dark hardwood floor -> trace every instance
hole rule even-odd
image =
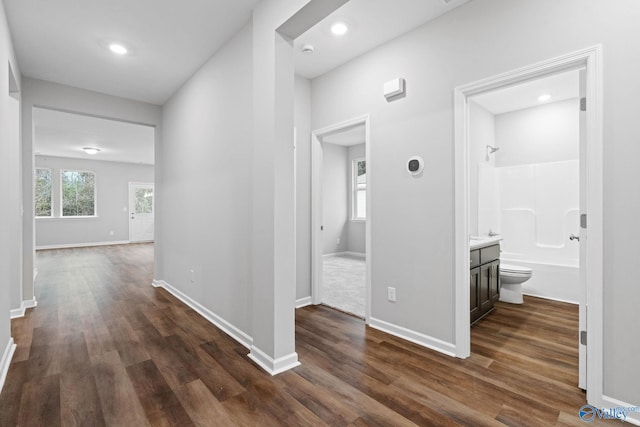
[[[0,400],[0,426],[281,426],[394,426],[511,425],[552,426],[583,425],[577,412],[585,402],[584,393],[577,388],[577,309],[571,305],[529,298],[523,306],[500,304],[494,312],[472,328],[472,355],[467,361],[448,357],[364,326],[361,320],[322,306],[302,308],[296,312],[296,344],[302,366],[275,377],[267,375],[246,357],[248,351],[162,289],[151,288],[153,247],[149,244],[92,248],[38,251],[37,308],[11,323],[17,347]]]

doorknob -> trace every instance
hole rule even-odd
[[[569,238],[571,241],[575,240],[580,241],[580,237],[578,236],[576,236],[572,233]]]

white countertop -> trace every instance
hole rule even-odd
[[[491,237],[487,236],[470,236],[469,245],[471,250],[479,249],[493,245],[499,243],[502,239],[502,237],[498,236]]]

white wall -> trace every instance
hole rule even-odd
[[[492,154],[487,157],[487,145],[496,146],[495,131],[495,119],[494,115],[472,100],[469,104],[469,169],[469,232],[471,236],[487,235],[491,226],[485,218],[493,213],[484,211],[481,214],[480,209],[482,205],[479,201],[480,194],[479,189],[479,182],[486,181],[485,176],[486,171],[482,168],[489,168],[495,166],[496,156],[499,152]],[[478,224],[481,223],[482,227]]]
[[[366,234],[366,222],[349,220],[347,223],[347,232],[348,242],[347,251],[361,254],[365,254],[366,250],[365,246]],[[365,158],[366,154],[365,149],[365,143],[348,147],[348,167],[349,169],[347,174],[348,190],[349,219],[353,216],[352,211],[353,186],[352,169],[352,164],[354,159],[361,158]]]
[[[297,169],[296,178],[296,299],[311,297],[311,162],[311,131],[310,127],[311,93],[311,84],[309,80],[296,74],[295,82],[294,121],[297,139],[296,144],[296,165]]]
[[[128,182],[154,182],[154,166],[69,158],[35,156],[35,166],[52,170],[52,180],[53,218],[36,218],[36,248],[80,244],[129,241]],[[88,171],[94,172],[96,180],[96,218],[60,218],[61,201],[60,180],[60,171],[66,169]]]
[[[6,197],[6,206],[8,218],[9,236],[7,242],[9,246],[9,281],[11,292],[11,309],[21,309],[22,301],[22,224],[23,219],[22,206],[22,176],[20,128],[20,101],[12,97],[7,98],[9,115],[8,139],[10,150],[7,157],[9,161],[7,172],[9,177],[8,182],[10,184],[8,197]]]
[[[348,200],[348,187],[349,165],[347,153],[347,147],[323,142],[322,190],[323,194],[323,254],[332,254],[346,251],[348,247],[348,217],[349,213]]]
[[[251,113],[252,98],[251,68],[252,34],[250,26],[246,26],[193,76],[163,107],[164,135],[162,149],[163,158],[161,176],[164,198],[155,208],[162,213],[162,243],[164,250],[157,262],[161,266],[155,278],[164,280],[246,334],[252,336],[251,269],[252,220]]]
[[[496,143],[501,150],[495,153],[495,166],[500,167],[579,159],[579,99],[572,99],[501,114],[495,116],[495,135]]]
[[[19,66],[16,60],[6,19],[4,4],[0,2],[0,65],[0,119],[0,196],[3,201],[3,207],[0,211],[0,364],[11,337],[11,331],[9,317],[10,309],[19,308],[14,306],[17,294],[16,290],[15,275],[12,268],[12,261],[15,255],[15,247],[11,240],[14,236],[14,213],[20,208],[19,203],[14,196],[19,183],[18,177],[12,175],[13,165],[19,164],[19,150],[14,149],[18,142],[15,138],[16,118],[12,108],[14,100],[10,98],[9,75],[9,65],[14,70],[19,90],[21,86]],[[5,366],[0,366],[1,371]],[[4,362],[9,363],[9,359]]]
[[[35,246],[35,227],[33,197],[34,144],[33,121],[33,107],[48,108],[147,125],[155,126],[155,148],[156,166],[162,153],[158,148],[162,139],[161,122],[161,110],[159,106],[108,95],[50,82],[28,78],[24,78],[22,90],[22,159],[24,218],[23,247],[24,260],[23,269],[23,299],[28,300],[34,297],[33,277]],[[157,204],[162,199],[162,183],[156,179],[155,195]],[[156,258],[163,248],[161,244],[155,244]],[[163,231],[157,229],[155,234],[156,242]],[[156,225],[161,216],[162,212],[156,212]]]
[[[640,174],[636,164],[640,154],[640,132],[635,105],[640,86],[636,71],[640,66],[640,44],[628,42],[640,38],[640,8],[635,0],[574,0],[541,0],[534,2],[506,0],[485,0],[471,2],[312,81],[312,128],[315,129],[369,112],[371,119],[370,175],[372,212],[372,316],[421,334],[437,345],[454,344],[454,312],[453,89],[459,86],[599,43],[604,46],[604,138],[605,144],[604,157],[604,276],[604,394],[631,404],[640,405],[640,371],[636,370],[640,341],[627,339],[629,327],[640,323],[640,287],[633,285],[635,259],[640,258],[640,229],[636,225],[640,201],[633,197]],[[381,93],[382,83],[399,76],[407,80],[407,97],[388,104]],[[412,178],[404,170],[405,161],[413,155],[423,155],[426,169],[419,179]],[[386,287],[392,285],[397,288],[397,303],[386,302]]]

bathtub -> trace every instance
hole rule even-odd
[[[527,281],[522,284],[524,294],[537,297],[578,304],[580,293],[580,270],[578,265],[566,265],[549,263],[526,261],[518,257],[510,258],[508,254],[503,253],[500,259],[501,263],[516,265],[527,267],[532,269],[532,277]]]

